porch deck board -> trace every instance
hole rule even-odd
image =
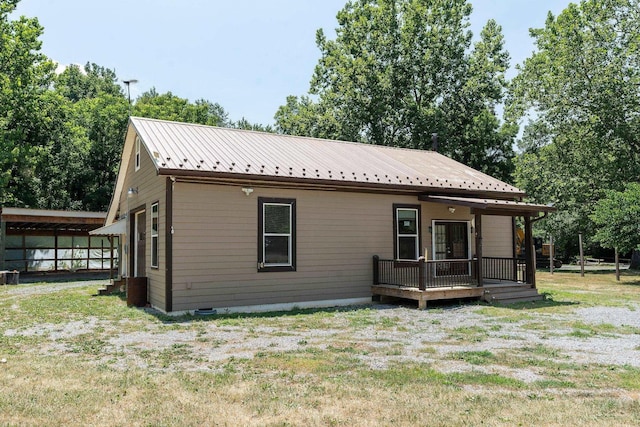
[[[419,309],[425,309],[428,301],[443,300],[449,300],[465,298],[483,298],[492,303],[495,294],[504,292],[505,300],[519,292],[534,292],[537,296],[537,290],[530,284],[519,282],[507,281],[487,280],[482,288],[473,284],[434,288],[428,288],[422,291],[418,287],[400,286],[380,284],[371,286],[372,295],[376,295],[413,300],[418,301]]]
[[[457,286],[442,288],[428,288],[422,291],[416,287],[401,287],[390,285],[374,285],[371,289],[374,295],[388,296],[418,301],[419,309],[425,309],[428,301],[453,299],[466,298],[481,297],[484,292],[483,288],[475,286]]]

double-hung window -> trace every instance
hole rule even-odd
[[[158,235],[159,213],[159,202],[154,202],[151,207],[151,267],[158,268],[159,264],[159,259],[158,254],[159,250],[158,243]]]
[[[259,237],[258,248],[258,271],[295,271],[296,249],[296,209],[295,199],[258,198]]]
[[[420,207],[415,205],[394,205],[394,233],[395,237],[394,246],[395,258],[402,260],[417,260],[420,255]]]

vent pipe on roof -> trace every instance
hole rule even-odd
[[[432,133],[431,139],[432,141],[432,151],[438,152],[438,134],[436,133]]]

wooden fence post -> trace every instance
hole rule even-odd
[[[553,275],[554,273],[554,254],[555,256],[554,245],[553,236],[550,236],[550,246],[549,250],[550,266],[550,274]]]
[[[580,259],[581,273],[581,277],[584,277],[584,259],[583,244],[582,233],[579,233],[579,247]]]

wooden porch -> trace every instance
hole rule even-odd
[[[527,276],[525,260],[513,258],[491,258],[460,260],[427,260],[409,261],[383,260],[374,255],[373,260],[374,281],[371,294],[378,296],[416,300],[420,309],[426,309],[428,301],[470,298],[479,298],[491,303],[510,303],[543,299],[534,286],[526,281]]]

